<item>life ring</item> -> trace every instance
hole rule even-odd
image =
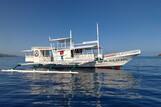
[[[36,57],[40,56],[39,55],[39,53],[37,49],[36,51],[34,51],[35,58]]]

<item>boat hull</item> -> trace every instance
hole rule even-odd
[[[61,62],[56,62],[48,64],[43,64],[40,66],[38,67],[47,68],[53,69],[58,68],[63,68],[61,69],[66,68],[64,69],[69,68],[96,68],[111,69],[118,69],[116,70],[120,69],[120,68],[131,60],[133,56],[125,56],[123,57],[117,57],[111,58],[107,58],[104,60],[91,61],[87,62],[77,62],[79,61],[73,62],[68,62],[68,63],[63,61]]]
[[[124,65],[129,62],[132,58],[140,54],[141,53],[140,50],[135,50],[131,51],[128,51],[116,53],[108,54],[104,55],[103,59],[87,60],[84,61],[80,60],[70,60],[66,61],[64,60],[48,62],[32,63],[27,63],[29,64],[25,63],[24,65],[32,65],[36,68],[41,68],[54,69],[59,68],[63,69],[70,68],[100,68],[115,69],[119,69]]]

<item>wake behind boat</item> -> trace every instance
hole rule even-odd
[[[13,69],[10,69],[6,70],[0,70],[3,72],[15,72],[28,73],[39,73],[46,74],[44,73],[58,74],[78,74],[78,72],[68,71],[56,71],[42,70],[25,70]]]
[[[99,34],[98,23],[97,26],[97,40],[91,41],[87,41],[80,43],[75,43],[73,40],[72,36],[72,32],[70,31],[69,37],[61,38],[57,38],[53,39],[49,37],[50,47],[32,47],[31,50],[26,50],[22,51],[25,53],[25,63],[17,65],[20,66],[26,66],[30,65],[34,68],[32,69],[42,68],[46,68],[52,70],[52,69],[61,68],[105,68],[120,69],[120,67],[124,65],[130,61],[133,57],[138,55],[142,52],[139,50],[134,50],[122,52],[115,53],[105,54],[102,53],[102,48],[100,47],[99,38]]]

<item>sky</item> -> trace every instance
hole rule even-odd
[[[142,49],[142,55],[158,55],[161,51],[161,0],[0,0],[0,53],[6,53],[20,55],[22,54],[21,50],[29,49],[33,46],[49,46],[48,37],[50,36],[54,38],[69,36],[70,29],[72,30],[74,41],[79,42],[92,40],[96,40],[96,23],[99,23],[100,39],[100,43],[103,49],[104,53],[116,52],[137,49]]]

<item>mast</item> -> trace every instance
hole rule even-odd
[[[97,47],[98,51],[98,57],[97,55],[98,59],[100,54],[100,50],[99,47],[100,49],[99,38],[99,33],[98,22],[97,25],[97,43],[98,49]]]
[[[53,47],[53,43],[50,42],[51,51],[51,59],[52,57],[51,61],[53,61],[54,53]],[[49,35],[49,42],[51,39],[51,37]]]
[[[48,39],[50,43],[50,47],[52,48],[53,47],[51,42],[50,41],[51,39],[50,35]]]
[[[70,29],[70,51],[72,47],[72,31]]]

